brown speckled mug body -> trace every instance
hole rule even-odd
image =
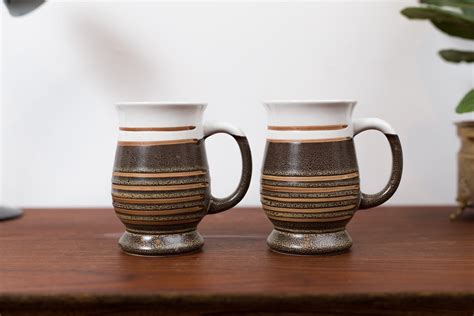
[[[126,252],[137,253],[136,248],[140,247],[140,254],[148,254],[147,243],[156,244],[160,238],[160,244],[166,244],[171,245],[170,249],[162,249],[161,254],[171,254],[191,251],[199,249],[203,244],[203,239],[196,230],[198,224],[206,214],[209,206],[210,196],[209,186],[210,182],[204,144],[204,140],[192,140],[187,143],[174,143],[157,144],[149,146],[143,145],[122,145],[120,142],[117,148],[112,181],[112,189],[113,205],[117,215],[127,229],[120,241],[121,246]],[[174,240],[170,243],[162,242],[165,239]],[[153,246],[150,252],[156,252]]]
[[[261,182],[261,200],[265,213],[272,222],[275,229],[269,237],[268,242],[271,248],[277,251],[300,254],[339,252],[350,248],[352,240],[344,228],[359,207],[360,199],[360,187],[359,174],[353,140],[349,139],[334,142],[296,143],[267,142]]]
[[[276,252],[299,255],[332,254],[346,251],[352,246],[352,240],[345,227],[359,209],[374,207],[383,203],[391,197],[399,185],[402,169],[402,155],[400,143],[397,135],[391,133],[390,127],[382,125],[380,120],[359,121],[353,124],[349,120],[353,104],[342,101],[336,104],[315,102],[311,103],[275,102],[267,106],[271,120],[278,121],[280,125],[269,125],[261,179],[261,203],[264,211],[274,227],[267,240],[269,247]],[[377,194],[371,195],[363,194],[360,189],[359,171],[353,137],[356,134],[367,129],[377,129],[384,132],[390,144],[393,157],[391,178],[385,188]],[[311,117],[333,119],[329,124],[311,124]],[[309,123],[297,125],[291,120],[300,121],[305,119],[307,113]],[[286,116],[281,119],[279,111]],[[289,122],[284,125],[280,123],[285,120]],[[292,113],[293,108],[296,114]]]
[[[208,214],[212,214],[227,210],[236,205],[244,196],[249,186],[252,167],[250,150],[247,139],[239,130],[226,123],[215,123],[202,126],[200,120],[204,106],[166,104],[133,106],[127,104],[120,109],[124,115],[123,124],[159,124],[168,126],[134,127],[121,126],[115,159],[112,180],[112,193],[113,205],[117,216],[127,229],[118,242],[120,246],[126,253],[138,255],[169,255],[185,253],[199,250],[204,244],[203,238],[197,231],[198,223]],[[229,133],[236,140],[242,155],[242,176],[237,189],[229,196],[223,199],[214,198],[210,191],[210,179],[204,139],[219,132]],[[176,119],[187,120],[197,125],[169,126],[172,122],[147,122],[141,114],[147,111],[156,116],[158,121],[167,115],[172,118],[176,115]],[[186,135],[201,135],[201,138],[186,138]]]

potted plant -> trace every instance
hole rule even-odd
[[[409,19],[422,19],[429,20],[437,28],[448,35],[470,40],[474,40],[474,0],[420,0],[421,5],[417,7],[407,7],[400,12]],[[464,121],[456,123],[459,136],[461,140],[461,148],[458,154],[458,180],[457,201],[459,206],[455,213],[451,214],[451,219],[455,219],[461,216],[466,207],[474,207],[474,121]],[[470,63],[474,62],[474,51],[468,51],[453,49],[444,49],[439,52],[440,56],[446,61],[454,63],[459,63],[463,62]],[[461,100],[455,109],[458,114],[470,112],[474,112],[474,89],[471,89]]]

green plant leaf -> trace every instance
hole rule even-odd
[[[474,0],[420,0],[420,2],[426,4],[430,5],[443,6],[447,6],[451,7],[460,8],[464,14],[468,17],[472,19],[474,19]]]
[[[474,8],[462,8],[462,12],[467,16],[472,19],[474,19]]]
[[[462,8],[474,8],[474,1],[472,0],[420,0],[421,3],[432,5],[441,6],[446,6]]]
[[[441,50],[439,53],[442,58],[447,61],[452,62],[458,63],[463,62],[467,62],[469,63],[474,62],[474,51],[465,51],[450,49],[446,50]]]
[[[462,113],[473,112],[474,110],[474,89],[472,89],[465,95],[459,104],[456,109],[456,112],[460,114]]]
[[[474,20],[460,13],[440,9],[436,7],[410,7],[402,10],[401,13],[409,19],[428,19],[440,30],[450,35],[467,39],[474,39]]]

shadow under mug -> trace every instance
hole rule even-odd
[[[167,255],[184,253],[199,250],[203,245],[203,238],[197,231],[197,226],[205,215],[218,213],[232,208],[244,197],[250,184],[252,169],[251,151],[247,139],[242,131],[227,123],[218,122],[202,124],[202,117],[207,104],[193,103],[145,103],[121,103],[117,105],[120,129],[112,180],[112,196],[115,212],[127,229],[118,242],[120,246],[127,253],[142,255]],[[242,173],[237,189],[229,196],[222,199],[213,197],[210,192],[210,180],[205,148],[205,139],[217,133],[226,133],[232,136],[238,144],[242,159]]]
[[[378,118],[352,119],[352,114],[356,101],[276,101],[265,103],[268,119],[267,140],[261,180],[261,203],[266,214],[275,227],[266,241],[272,250],[289,254],[306,255],[344,252],[352,246],[352,239],[346,230],[346,226],[358,209],[364,209],[377,206],[388,200],[395,192],[401,180],[403,160],[401,144],[398,137],[390,125]],[[386,137],[390,145],[392,156],[392,170],[388,183],[378,194],[363,194],[360,189],[359,172],[353,138],[357,134],[370,129],[381,131]]]

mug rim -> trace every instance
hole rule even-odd
[[[122,102],[117,102],[116,101],[115,106],[207,106],[207,102],[202,102],[180,101],[124,101]]]
[[[356,100],[346,99],[333,99],[323,100],[325,99],[317,100],[302,100],[290,99],[288,100],[263,100],[262,103],[266,105],[273,105],[294,104],[303,104],[307,105],[312,104],[342,104],[340,103],[347,104],[356,104],[357,102]]]

